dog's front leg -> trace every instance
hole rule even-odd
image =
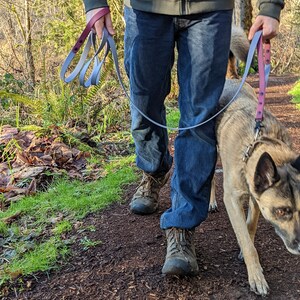
[[[240,198],[242,197],[236,192],[231,192],[237,190],[233,187],[229,187],[224,184],[224,202],[233,228],[235,233],[242,252],[247,269],[248,274],[248,278],[251,290],[260,295],[264,296],[268,294],[269,288],[262,271],[262,268],[260,264],[258,254],[255,248],[252,240],[248,231],[248,228],[246,223],[245,216]]]
[[[260,214],[260,211],[258,205],[255,200],[250,198],[249,201],[248,212],[247,217],[247,221],[246,221],[249,234],[251,239],[254,245],[255,233],[256,235],[257,226]],[[239,255],[239,259],[242,260],[243,260],[243,255],[242,250]]]
[[[250,199],[249,202],[248,212],[247,217],[247,225],[249,234],[254,245],[254,240],[257,228],[258,220],[259,220],[260,212],[258,205],[254,199]]]

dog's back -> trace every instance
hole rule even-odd
[[[225,165],[227,163],[235,165],[240,170],[243,166],[243,156],[248,146],[254,142],[256,124],[255,119],[257,104],[257,97],[253,89],[249,84],[245,83],[236,99],[217,119],[216,131],[220,157]],[[262,125],[261,132],[264,136],[281,141],[291,148],[291,139],[286,130],[274,116],[266,109],[264,111],[264,119]],[[220,107],[222,107],[230,101],[236,92],[240,84],[240,80],[235,80],[227,79],[220,101]]]
[[[243,140],[249,143],[253,140],[254,134],[256,109],[258,104],[257,96],[253,88],[247,83],[245,83],[240,92],[233,103],[226,109],[224,113],[219,116],[217,120],[217,133],[219,134],[223,130],[228,132],[237,130],[243,136]],[[274,116],[270,112],[266,107],[264,110],[264,116],[262,132],[269,137],[281,140],[289,146],[291,146],[291,140],[286,130]],[[220,101],[220,107],[224,107],[232,98],[238,89],[241,80],[227,79],[224,88]],[[266,99],[266,105],[268,100]]]

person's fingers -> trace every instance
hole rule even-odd
[[[263,41],[265,42],[270,39],[274,38],[278,33],[279,29],[279,21],[273,18],[265,16],[258,16],[255,21],[251,27],[248,36],[248,40],[252,40],[254,35],[257,31],[262,29],[263,33],[262,31]]]
[[[248,38],[251,41],[253,38],[256,32],[262,28],[262,23],[260,19],[259,21],[258,17],[252,25],[249,31]]]
[[[114,35],[115,34],[115,30],[114,30],[112,21],[111,16],[112,15],[108,14],[103,18],[105,18],[104,23],[105,21],[105,26],[108,31],[110,35]]]
[[[95,22],[94,26],[94,30],[95,30],[98,37],[101,38],[102,38],[103,31],[104,25],[104,17],[101,18]]]
[[[92,30],[95,31],[98,37],[101,38],[103,33],[103,28],[106,27],[109,33],[112,35],[115,33],[112,22],[110,13],[107,14],[95,22],[95,23]],[[96,8],[98,9],[94,9],[87,12],[86,15],[87,22],[88,22],[92,19],[94,15],[103,9],[104,8]]]
[[[263,41],[269,40],[273,38],[278,34],[279,28],[279,23],[276,19],[268,17],[267,16],[263,27]]]

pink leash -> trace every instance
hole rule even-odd
[[[259,76],[259,83],[258,102],[255,119],[256,123],[255,129],[256,133],[256,137],[257,137],[263,124],[262,125],[263,119],[263,114],[265,102],[266,88],[268,81],[271,69],[270,62],[271,50],[271,46],[269,41],[268,41],[264,44],[263,45],[262,39],[262,35],[261,35],[257,45],[258,66]]]

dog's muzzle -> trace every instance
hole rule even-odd
[[[300,241],[297,239],[293,240],[292,242],[288,243],[285,240],[284,242],[286,247],[289,252],[296,255],[300,255]]]

